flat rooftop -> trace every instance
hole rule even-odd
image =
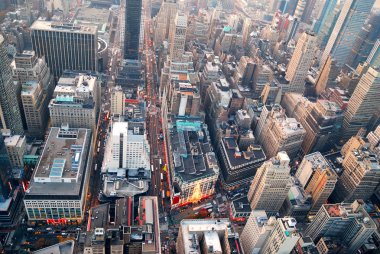
[[[177,122],[177,125],[171,129],[171,137],[172,155],[174,160],[175,174],[180,177],[186,182],[209,176],[212,176],[216,174],[215,167],[217,167],[215,155],[212,151],[211,145],[208,140],[207,133],[203,128],[199,122],[184,121],[186,122]]]
[[[97,26],[91,25],[85,25],[87,26],[79,25],[50,21],[41,20],[37,20],[30,26],[31,30],[41,30],[50,31],[63,32],[76,33],[87,34],[91,34],[95,35],[97,32]]]
[[[41,156],[34,172],[30,187],[27,191],[26,198],[31,195],[78,195],[80,192],[86,169],[91,135],[91,130],[85,129],[69,129],[65,130],[57,127],[52,127],[51,129]]]
[[[252,210],[250,206],[250,204],[246,196],[233,200],[232,201],[233,205],[236,212],[244,212],[249,213],[247,212],[252,212]]]
[[[34,94],[34,93],[36,90],[38,86],[38,82],[36,81],[26,81],[28,82],[24,82],[26,83],[22,85],[21,94],[21,95],[25,96]]]
[[[74,253],[74,249],[75,243],[73,240],[68,240],[42,249],[32,252],[34,254],[53,254],[51,253],[58,254],[72,254]]]
[[[235,167],[246,164],[247,163],[252,163],[252,164],[264,162],[266,160],[266,156],[261,146],[259,145],[251,145],[250,149],[246,151],[237,151],[238,145],[236,139],[232,137],[227,137],[223,138],[223,147],[224,151],[227,156],[229,163],[231,167]]]

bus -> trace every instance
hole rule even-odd
[[[165,192],[166,191],[162,190],[162,199],[166,198],[165,197]]]
[[[160,167],[162,164],[162,159],[160,157],[159,161]]]

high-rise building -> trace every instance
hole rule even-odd
[[[199,253],[212,253],[216,254],[229,253],[241,253],[241,246],[238,234],[231,226],[231,222],[227,219],[185,219],[180,222],[178,237],[176,243],[176,253],[180,254]]]
[[[276,215],[279,211],[285,199],[292,184],[291,180],[289,164],[290,160],[286,152],[279,152],[276,157],[274,157],[267,161],[258,169],[249,189],[248,198],[251,204],[251,208],[255,210],[265,210],[270,215]]]
[[[187,23],[187,17],[185,14],[181,13],[178,12],[174,18],[174,22],[170,25],[169,36],[169,40],[170,46],[169,50],[170,58],[173,61],[180,61],[181,58],[184,53],[186,37]]]
[[[380,103],[380,70],[370,67],[366,73],[362,75],[357,86],[353,94],[348,103],[347,109],[345,113],[343,124],[343,139],[347,140],[351,137],[357,133],[360,128],[366,128],[372,116],[376,111],[379,107]]]
[[[100,84],[96,77],[82,74],[71,76],[62,76],[59,80],[57,85],[54,90],[53,98],[49,104],[49,109],[52,126],[58,127],[64,124],[69,124],[70,127],[75,128],[87,128],[95,131],[97,125],[97,121],[100,109]]]
[[[314,242],[318,242],[323,237],[333,237],[337,238],[347,246],[347,253],[355,253],[367,240],[376,230],[376,225],[370,217],[364,207],[364,202],[360,200],[356,200],[352,203],[326,204],[322,205],[311,224],[306,228],[305,235],[310,236]]]
[[[319,36],[321,31],[322,31],[326,23],[330,23],[332,21],[334,14],[333,16],[334,9],[336,5],[338,0],[332,0],[330,1],[325,1],[325,2],[322,9],[321,14],[315,23],[313,29],[314,32]]]
[[[252,25],[252,20],[249,18],[244,18],[242,29],[242,34],[243,46],[245,47],[247,46],[251,31]]]
[[[9,158],[12,167],[15,168],[19,168],[19,169],[24,167],[23,158],[25,154],[26,150],[26,136],[14,135],[5,138],[4,141]]]
[[[292,57],[287,68],[286,74],[285,78],[290,82],[288,91],[295,92],[303,94],[305,89],[305,80],[307,76],[309,70],[312,65],[314,58],[315,52],[317,45],[317,38],[313,33],[309,32],[305,32],[299,39],[296,47]]]
[[[280,213],[294,218],[299,221],[305,221],[306,218],[311,208],[311,195],[304,191],[304,186],[300,185],[296,178],[292,177],[292,185],[289,190],[288,194],[281,208]]]
[[[301,21],[308,23],[311,21],[312,15],[313,12],[316,4],[317,0],[307,0],[306,3],[302,16]]]
[[[149,169],[149,160],[150,154],[148,141],[146,135],[144,128],[144,125],[138,122],[137,123],[131,122],[114,122],[112,125],[112,130],[110,140],[111,144],[109,153],[107,152],[104,154],[107,155],[104,160],[103,165],[104,170],[121,168],[128,169],[138,169],[140,168]]]
[[[331,54],[337,65],[341,67],[345,64],[349,56],[349,54],[354,44],[355,40],[359,33],[375,1],[376,0],[369,0],[365,1],[357,0],[349,0],[345,1],[341,11],[335,25],[322,56],[321,61],[322,65],[326,61],[327,57]]]
[[[40,58],[37,57],[34,51],[25,51],[22,53],[16,54],[12,65],[13,80],[19,83],[21,90],[20,94],[21,96],[21,102],[23,110],[23,116],[25,119],[27,130],[27,135],[32,137],[41,138],[45,133],[46,126],[48,122],[49,113],[48,112],[48,104],[51,98],[54,88],[53,78],[47,65],[44,59],[44,57]]]
[[[366,58],[366,63],[367,63],[371,66],[379,67],[380,65],[380,39],[377,39],[367,59]]]
[[[122,10],[124,13],[124,32],[123,36],[124,42],[124,59],[135,59],[135,60],[139,58],[140,34],[141,21],[142,11],[142,0],[126,0],[124,8]]]
[[[0,203],[2,203],[8,198],[10,191],[10,187],[8,183],[8,181],[10,174],[11,167],[10,160],[4,141],[4,139],[3,135],[0,135]]]
[[[163,41],[170,39],[169,38],[169,30],[170,26],[174,21],[178,8],[176,1],[177,0],[164,0],[161,5],[160,9],[154,21],[155,28],[154,31],[154,42],[156,46],[162,45]]]
[[[255,130],[255,137],[262,146],[267,158],[275,157],[279,151],[285,151],[291,159],[295,158],[299,152],[305,136],[306,132],[300,123],[294,118],[288,118],[281,106],[277,105],[272,107],[266,106],[262,113],[261,113],[259,122]]]
[[[115,86],[117,87],[113,87],[111,91],[111,95],[110,110],[111,114],[115,114],[124,115],[125,96],[125,94],[123,90],[120,86]]]
[[[183,204],[194,203],[215,193],[215,185],[219,175],[219,168],[215,154],[212,152],[207,125],[198,120],[178,118],[174,118],[170,120],[172,123],[168,130],[171,135],[166,135],[168,142],[168,146],[172,148],[168,152],[168,165],[170,169],[170,177],[172,180],[171,201],[173,207]]]
[[[303,17],[303,13],[304,13],[307,2],[307,0],[298,0],[297,7],[296,7],[294,15],[298,20],[303,21],[305,21],[301,18]]]
[[[150,173],[150,149],[146,134],[145,123],[140,121],[132,121],[126,122],[122,121],[123,117],[118,117],[114,116],[112,120],[112,124],[110,136],[105,146],[104,158],[101,169],[104,176],[103,195],[107,197],[113,197],[134,196],[145,192],[149,189]]]
[[[331,56],[329,56],[321,68],[321,69],[317,77],[315,84],[315,93],[318,95],[322,94],[327,88],[334,87],[336,86],[336,78],[338,77],[340,69],[335,65],[335,61],[333,60]]]
[[[45,221],[52,220],[64,223],[68,220],[75,221],[80,223],[84,216],[87,194],[87,188],[89,183],[90,173],[92,169],[93,147],[91,140],[91,130],[87,129],[76,129],[52,127],[47,138],[43,152],[33,173],[32,179],[24,197],[24,203],[27,214],[30,221]]]
[[[327,200],[333,191],[338,178],[338,176],[334,170],[320,152],[314,152],[316,153],[309,154],[304,157],[300,165],[297,170],[296,175],[300,183],[304,188],[306,192],[311,195],[312,202],[310,211],[308,215],[314,215],[319,209]]]
[[[304,128],[306,133],[301,146],[302,153],[307,154],[316,151],[324,152],[334,146],[339,140],[340,132],[344,116],[343,112],[338,104],[334,102],[326,100],[317,100],[317,102],[311,102],[300,94],[292,93],[286,93],[283,97],[282,102],[282,106],[289,112],[289,116],[298,120]]]
[[[377,40],[380,39],[380,12],[373,12],[368,19],[357,36],[346,63],[353,68],[357,68],[359,64],[363,63],[369,56]]]
[[[0,129],[6,130],[10,130],[12,134],[22,134],[23,132],[22,116],[20,110],[19,104],[17,98],[17,86],[13,84],[12,77],[11,62],[8,56],[4,38],[0,34]]]
[[[300,236],[296,228],[296,223],[297,223],[295,219],[291,217],[286,217],[282,218],[278,218],[272,227],[274,227],[270,236],[266,241],[263,248],[260,251],[260,253],[266,253],[264,254],[274,253],[283,254],[290,253],[297,243],[300,238]]]
[[[367,141],[360,136],[356,135],[349,140],[342,148],[342,153],[344,156],[342,163],[343,173],[339,178],[334,191],[332,197],[335,202],[351,202],[357,199],[361,199],[365,200],[369,199],[374,192],[380,180],[380,167],[379,158],[375,151],[369,149],[370,145]]]
[[[74,24],[67,24],[57,23],[49,21],[37,20],[31,25],[31,34],[32,46],[38,57],[45,57],[47,63],[56,79],[57,80],[65,70],[90,71],[97,71],[97,56],[98,42],[97,27],[88,25],[86,26],[78,26]]]
[[[239,63],[235,72],[234,78],[235,84],[240,86],[247,87],[251,87],[253,86],[254,72],[255,69],[257,64],[250,58],[246,56],[242,56],[239,61]]]
[[[241,237],[241,243],[243,247],[245,254],[250,254],[259,253],[259,252],[272,232],[273,226],[276,221],[274,217],[268,218],[265,211],[256,210],[252,211],[242,232]]]

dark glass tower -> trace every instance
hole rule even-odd
[[[142,0],[126,0],[125,13],[124,50],[124,59],[131,59],[138,60],[139,50],[140,28],[141,19],[142,5]]]
[[[11,134],[23,134],[23,130],[22,119],[18,102],[17,98],[17,94],[18,88],[13,82],[12,77],[11,62],[7,54],[6,45],[4,38],[0,34],[0,110],[1,108],[0,117],[0,129],[9,129],[11,132]]]

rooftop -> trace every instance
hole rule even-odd
[[[304,156],[303,160],[308,161],[311,165],[312,169],[316,170],[317,168],[326,169],[330,167],[330,164],[320,152],[315,152]]]
[[[241,253],[242,248],[237,234],[234,232],[230,222],[228,219],[198,219],[200,220],[192,219],[183,219],[180,224],[180,229],[182,232],[182,239],[185,244],[184,249],[184,253],[192,253],[192,251],[196,251],[196,253],[199,253],[200,241],[203,237],[207,238],[206,242],[208,246],[213,246],[217,250],[220,248],[222,239],[221,239],[220,235],[228,237],[227,241],[230,247],[231,253]]]
[[[97,27],[92,25],[80,26],[73,24],[68,23],[64,23],[49,21],[41,20],[37,20],[30,26],[31,30],[41,30],[50,31],[63,32],[76,33],[87,34],[91,34],[95,35],[97,32]]]
[[[174,162],[175,170],[176,175],[182,178],[183,181],[192,181],[197,179],[215,175],[217,172],[218,165],[216,162],[215,154],[212,152],[212,148],[209,142],[207,129],[205,129],[205,125],[198,121],[189,121],[177,121],[175,126],[171,128],[171,144],[173,153],[172,154]]]
[[[12,135],[14,136],[11,136],[4,138],[4,142],[7,147],[21,147],[24,142],[25,138],[25,136],[16,135]]]
[[[74,249],[75,243],[73,240],[68,240],[42,249],[32,252],[34,254],[53,254],[51,253],[58,254],[72,254],[74,253]]]
[[[59,195],[63,194],[72,195],[79,195],[87,166],[87,160],[89,149],[91,135],[91,131],[87,129],[63,129],[56,127],[52,127],[50,131],[42,154],[37,165],[30,185],[26,196],[31,195]]]
[[[246,151],[240,151],[239,146],[238,148],[237,140],[233,137],[224,137],[222,142],[223,146],[224,153],[227,155],[228,161],[231,167],[235,167],[242,166],[248,163],[252,164],[264,162],[266,158],[266,156],[260,145],[251,144]]]
[[[252,211],[250,204],[246,196],[233,200],[232,201],[235,211],[239,213],[240,212],[247,212],[247,213]]]
[[[30,95],[34,94],[34,93],[38,86],[38,82],[36,81],[26,81],[28,82],[24,82],[26,83],[22,85],[21,94],[23,96]]]
[[[367,228],[376,228],[376,224],[374,222],[370,217],[366,211],[363,206],[363,201],[357,200],[352,203],[327,204],[324,204],[323,207],[328,214],[330,218],[340,218],[345,219],[350,218],[353,220],[357,220],[357,222]]]

